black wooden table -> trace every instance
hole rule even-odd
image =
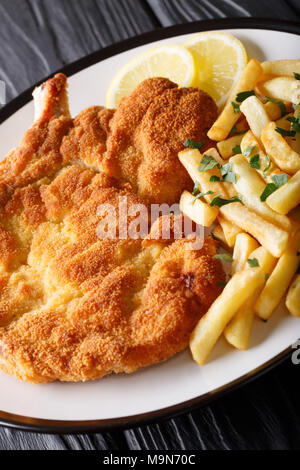
[[[249,16],[276,18],[300,21],[300,0],[0,0],[0,78],[7,84],[7,101],[62,66],[101,48],[123,39],[164,26],[202,19]],[[28,433],[0,427],[0,449],[64,449],[137,450],[256,449],[300,449],[300,403],[299,399],[300,369],[288,360],[261,378],[206,407],[174,419],[134,429],[78,436],[71,435],[59,436]]]

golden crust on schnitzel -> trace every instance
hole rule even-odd
[[[65,77],[59,74],[41,88],[46,109],[39,104],[38,119],[26,133],[21,143],[0,165],[0,369],[21,379],[34,382],[91,380],[113,372],[131,372],[139,368],[168,358],[187,346],[190,334],[202,314],[203,315],[220,292],[219,282],[225,280],[221,262],[215,259],[216,245],[212,238],[206,239],[201,250],[189,250],[190,239],[174,240],[172,233],[167,241],[154,236],[157,229],[153,226],[152,235],[146,239],[124,237],[99,239],[98,226],[107,217],[97,209],[108,203],[110,211],[116,215],[116,234],[128,229],[134,217],[123,218],[120,213],[120,199],[126,199],[129,208],[145,202],[132,186],[134,182],[114,178],[99,170],[109,146],[108,142],[116,122],[111,124],[118,112],[98,107],[89,108],[74,119],[70,118],[66,101]]]
[[[214,145],[207,136],[207,132],[217,117],[217,107],[213,100],[203,91],[193,88],[179,88],[166,78],[151,78],[143,81],[127,98],[123,98],[110,123],[110,131],[107,141],[107,150],[104,156],[103,169],[109,174],[122,181],[130,182],[142,198],[153,203],[163,203],[172,204],[178,201],[182,190],[191,187],[190,177],[178,159],[178,152],[184,149],[184,141],[189,138],[205,144],[204,151]]]

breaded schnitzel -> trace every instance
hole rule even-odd
[[[207,136],[207,132],[217,117],[217,107],[213,100],[203,91],[193,88],[178,88],[176,84],[164,78],[151,78],[145,80],[126,98],[121,101],[110,123],[110,130],[107,142],[107,150],[104,157],[103,166],[104,171],[122,181],[130,182],[142,198],[152,203],[164,203],[171,204],[178,201],[183,189],[191,187],[191,180],[185,169],[178,160],[178,152],[184,149],[184,141],[189,138],[205,144],[204,151],[214,145]]]
[[[99,107],[88,108],[74,119],[70,118],[65,90],[66,80],[60,73],[35,92],[37,120],[25,135],[21,143],[0,165],[0,368],[7,373],[31,382],[66,381],[83,381],[97,378],[113,372],[131,372],[140,367],[167,359],[187,346],[190,334],[197,322],[220,293],[219,281],[224,281],[224,273],[220,261],[215,259],[216,247],[214,240],[207,238],[201,250],[187,250],[188,239],[162,241],[150,235],[147,240],[126,238],[99,239],[96,228],[103,217],[98,211],[99,206],[109,203],[117,212],[117,231],[128,227],[133,218],[124,222],[118,211],[120,197],[126,197],[129,208],[144,201],[137,191],[143,194],[139,181],[132,189],[133,181],[125,182],[125,172],[118,180],[99,170],[112,141],[116,138],[116,112]],[[152,182],[146,195],[149,203]]]

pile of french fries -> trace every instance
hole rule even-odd
[[[178,155],[195,184],[193,194],[184,190],[180,202],[181,210],[198,224],[209,227],[213,224],[212,235],[219,240],[225,249],[231,253],[231,269],[228,280],[221,294],[202,318],[191,335],[190,346],[193,357],[198,364],[204,364],[219,337],[223,334],[231,345],[241,350],[247,349],[255,316],[265,321],[269,319],[281,300],[285,297],[285,305],[292,315],[300,318],[300,225],[297,218],[300,201],[300,61],[285,60],[260,63],[253,58],[248,63],[231,93],[226,104],[208,133],[209,138],[217,142],[217,149],[211,148],[202,155],[198,149],[187,148]]]

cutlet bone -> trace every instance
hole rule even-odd
[[[67,83],[66,76],[62,74],[58,74],[38,87],[36,87],[33,93],[35,113],[35,121],[40,119],[44,120],[48,120],[52,117],[58,117],[62,115],[66,117],[70,117],[67,89]]]

